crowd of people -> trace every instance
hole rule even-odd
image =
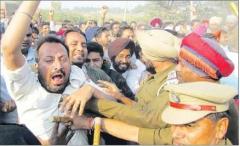
[[[23,1],[19,7],[8,20],[5,14],[5,9],[1,7],[1,85],[0,108],[0,144],[40,144],[85,145],[92,144],[94,125],[98,123],[96,118],[100,118],[101,135],[99,144],[114,145],[145,144],[158,144],[165,145],[176,144],[193,145],[197,144],[204,145],[239,145],[239,114],[238,91],[238,17],[234,15],[229,15],[224,19],[215,15],[207,20],[194,19],[188,24],[183,21],[176,24],[155,17],[147,24],[135,22],[122,22],[112,19],[106,21],[107,7],[102,7],[100,20],[89,20],[75,25],[68,20],[63,21],[59,29],[54,20],[54,10],[49,10],[49,20],[34,20],[33,17],[39,5],[40,1]]]

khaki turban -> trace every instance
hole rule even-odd
[[[162,30],[146,30],[142,31],[138,31],[136,34],[137,40],[139,44],[142,49],[142,52],[146,58],[151,60],[154,61],[164,61],[168,59],[170,59],[177,58],[179,47],[180,49],[180,43],[181,43],[179,39],[170,33],[166,31]]]

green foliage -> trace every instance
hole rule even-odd
[[[179,21],[183,21],[190,22],[190,1],[176,1],[170,0],[172,1],[149,1],[144,5],[140,5],[131,10],[128,10],[127,13],[126,18],[128,22],[134,20],[138,22],[142,22],[147,23],[154,17],[160,17],[164,21],[171,21],[175,23]],[[89,19],[93,19],[98,20],[99,18],[99,8],[87,7],[80,7],[82,8],[75,7],[73,10],[63,9],[59,1],[53,1],[51,4],[55,11],[54,16],[55,21],[60,22],[66,19],[71,21],[76,24],[81,21],[85,21]],[[207,19],[213,16],[219,16],[224,17],[229,14],[233,14],[229,6],[230,1],[193,1],[193,5],[195,6],[197,13],[197,19]],[[120,8],[112,8],[110,7],[107,15],[106,20],[113,18],[115,20],[122,21],[123,17],[124,9]],[[41,10],[42,17],[46,20],[48,20],[48,10]],[[238,6],[238,1],[234,1],[235,2]]]

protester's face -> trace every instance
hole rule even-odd
[[[89,20],[87,23],[89,27],[95,27],[96,26],[92,20]]]
[[[87,49],[86,40],[84,36],[77,32],[72,32],[68,33],[65,39],[66,44],[69,48],[69,55],[72,63],[76,65],[81,67],[84,63],[86,59],[87,55]]]
[[[34,33],[32,33],[32,40],[35,44],[38,40],[38,36],[39,38],[38,34]]]
[[[101,34],[100,39],[100,43],[103,47],[107,47],[109,45],[111,38],[110,40],[110,35],[109,31],[105,31]]]
[[[112,28],[113,35],[114,33],[116,36],[119,31],[120,29],[120,24],[114,24]]]
[[[113,66],[116,71],[120,73],[123,73],[129,69],[131,61],[130,62],[131,57],[130,50],[128,49],[123,49],[115,58],[113,62]]]
[[[133,40],[134,36],[134,32],[132,30],[128,29],[127,29],[123,31],[121,38],[127,38]]]
[[[29,27],[27,32],[21,45],[21,52],[26,55],[27,54],[30,47],[31,47],[32,41],[32,31],[31,27]]]
[[[94,68],[98,68],[101,69],[103,62],[103,60],[101,56],[100,57],[100,53],[96,52],[90,52],[87,57],[86,62],[87,63],[92,67]]]
[[[202,77],[201,77],[197,74],[194,72],[188,67],[184,64],[182,59],[180,58],[179,57],[179,62],[177,66],[176,65],[176,70],[178,78],[179,81],[182,82],[191,82],[200,81],[204,81],[207,79]]]
[[[49,33],[50,29],[49,25],[43,25],[42,30],[42,34],[47,35]]]
[[[70,72],[70,63],[66,48],[61,44],[59,43],[44,43],[40,48],[38,54],[38,71],[39,79],[43,87],[50,92],[57,93],[62,93],[68,83]]]
[[[220,136],[217,134],[224,135],[223,133],[219,133],[218,128],[217,123],[206,117],[199,120],[188,124],[180,125],[172,125],[171,129],[172,133],[173,143],[175,145],[203,145],[214,144],[218,144],[218,140],[216,139],[221,139],[219,138],[223,136]]]
[[[85,29],[86,25],[87,24],[83,23],[78,27],[83,31]]]

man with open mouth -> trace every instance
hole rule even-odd
[[[22,52],[21,45],[23,41],[23,47],[29,45],[24,40],[25,34],[28,35],[27,31],[29,24],[30,26],[31,19],[39,4],[39,1],[23,1],[10,22],[8,27],[2,40],[3,43],[1,47],[3,52],[4,71],[6,75],[6,82],[9,93],[14,99],[17,105],[19,117],[19,124],[25,124],[43,145],[55,144],[50,142],[53,130],[54,130],[54,124],[50,119],[51,117],[66,114],[71,114],[73,115],[77,113],[82,114],[83,112],[83,108],[78,109],[78,106],[87,104],[81,99],[90,98],[93,94],[96,98],[94,88],[89,84],[93,83],[88,81],[83,71],[78,66],[71,65],[69,55],[69,50],[63,41],[54,36],[47,36],[40,41],[36,48],[36,65],[37,75],[32,71],[30,66]],[[86,131],[78,130],[74,134],[65,144],[76,145],[83,145],[88,144],[86,135]],[[63,97],[66,98],[73,97],[77,99],[77,103],[75,103],[69,108],[75,112],[69,113],[62,113],[59,109],[59,104]],[[60,129],[64,125],[59,125]],[[66,107],[70,107],[68,103]]]

